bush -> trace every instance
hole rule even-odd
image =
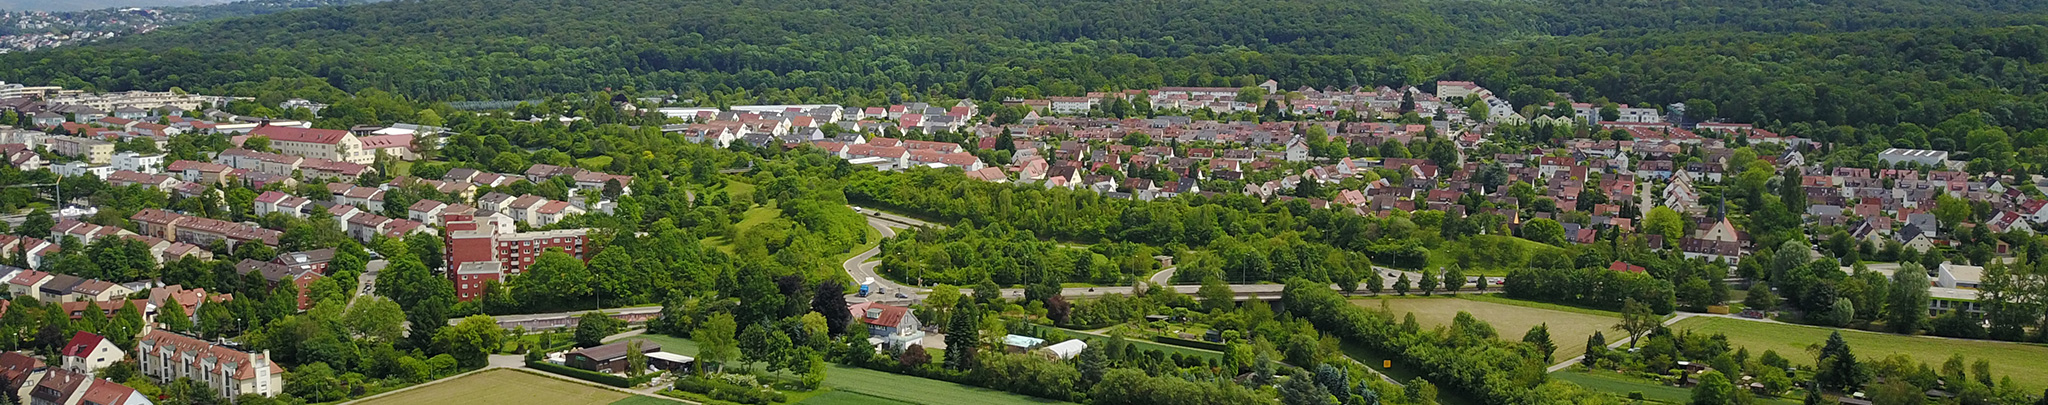
[[[601,373],[558,365],[543,361],[526,363],[527,367],[565,376],[617,387],[622,388],[633,388],[636,384],[626,378],[604,373]]]
[[[1228,347],[1225,345],[1211,342],[1183,339],[1177,337],[1165,336],[1158,336],[1152,339],[1159,343],[1180,346],[1219,351],[1227,351]]]
[[[759,405],[782,402],[788,398],[782,393],[765,387],[755,386],[743,386],[719,379],[713,379],[700,376],[692,376],[687,378],[679,379],[674,386],[676,390],[707,395],[712,399],[754,405]]]

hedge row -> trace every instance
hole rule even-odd
[[[745,387],[729,383],[696,376],[692,376],[677,381],[674,388],[677,390],[705,395],[713,399],[753,405],[761,405],[786,401],[785,394],[769,389],[758,387]]]
[[[1224,352],[1228,352],[1228,348],[1225,344],[1199,340],[1192,340],[1169,336],[1156,336],[1153,338],[1157,343],[1203,349]]]
[[[527,367],[569,377],[598,383],[621,388],[633,388],[636,384],[627,378],[614,375],[572,368],[543,361],[530,361],[525,363]],[[651,375],[642,377],[651,379]],[[642,384],[647,380],[641,379]]]

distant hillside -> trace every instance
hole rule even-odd
[[[1752,118],[1843,123],[1919,121],[1952,115],[1959,108],[1996,109],[2040,94],[2043,49],[2048,49],[2048,0],[1283,0],[1250,2],[1218,0],[410,0],[385,3],[308,9],[185,25],[79,47],[0,55],[0,78],[111,90],[171,87],[252,95],[312,95],[380,89],[428,100],[525,99],[608,88],[737,94],[745,101],[898,99],[916,94],[968,97],[1071,95],[1111,89],[1187,85],[1241,86],[1272,78],[1288,86],[1402,85],[1444,78],[1473,80],[1508,93],[1518,106],[1551,99],[1548,89],[1638,103],[1665,103],[1703,97]]]
[[[77,11],[121,7],[147,7],[151,8],[193,6],[208,5],[226,3],[231,0],[0,0],[0,10],[25,11]]]

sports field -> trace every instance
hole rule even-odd
[[[508,404],[517,403],[583,405],[627,404],[636,405],[673,404],[677,402],[625,393],[522,371],[501,369],[481,372],[453,379],[433,382],[403,392],[355,403],[361,405],[445,404]]]
[[[1369,309],[1380,309],[1383,303],[1398,318],[1407,313],[1413,313],[1424,328],[1448,326],[1458,312],[1469,312],[1476,318],[1489,323],[1503,340],[1519,341],[1530,328],[1540,324],[1547,324],[1553,343],[1558,345],[1552,360],[1561,361],[1584,353],[1586,338],[1597,331],[1610,336],[1611,343],[1618,334],[1610,328],[1620,320],[1603,312],[1491,297],[1461,297],[1438,296],[1434,297],[1386,297],[1353,299],[1352,304]]]
[[[1897,354],[1905,354],[1932,367],[1938,367],[1952,354],[1960,353],[1970,362],[1980,359],[1990,360],[1994,374],[2009,378],[2030,392],[2048,388],[2048,373],[2041,372],[2041,365],[2048,364],[2048,346],[2034,344],[1911,336],[1851,330],[1842,330],[1843,336],[1859,360],[1869,361]],[[1752,354],[1760,354],[1766,350],[1773,350],[1797,364],[1813,365],[1815,359],[1805,350],[1809,345],[1823,344],[1836,329],[1715,317],[1693,317],[1674,323],[1673,329],[1689,329],[1697,332],[1725,334],[1732,345],[1749,349]]]

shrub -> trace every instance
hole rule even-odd
[[[580,379],[621,388],[633,388],[636,384],[626,378],[609,374],[578,369],[554,364],[542,361],[544,362],[527,362],[527,367],[569,377]]]
[[[675,384],[676,390],[708,395],[712,399],[752,405],[761,405],[786,401],[786,397],[783,393],[757,385],[738,385],[729,381],[752,381],[754,377],[729,374],[721,374],[711,378],[696,376],[680,379]]]

